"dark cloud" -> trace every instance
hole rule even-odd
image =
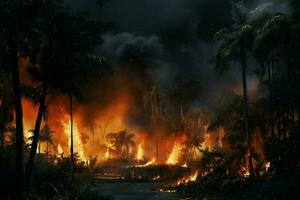
[[[122,58],[128,49],[129,47],[133,47],[146,50],[152,57],[153,58],[157,57],[161,55],[163,51],[163,49],[162,45],[160,41],[160,38],[154,35],[148,36],[138,36],[128,32],[121,32],[123,33],[113,34],[107,34],[103,35],[103,39],[104,41],[103,46],[99,47],[99,51],[105,56],[109,58],[111,58],[112,61],[116,62],[120,61],[120,58]]]

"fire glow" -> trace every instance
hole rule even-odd
[[[194,182],[196,181],[198,177],[198,173],[200,172],[196,171],[195,172],[190,175],[191,176],[184,177],[181,179],[177,181],[177,185],[184,184],[190,182]]]
[[[84,120],[86,114],[83,107],[77,104],[75,107],[73,119],[73,135],[74,153],[78,153],[80,160],[87,160],[90,156],[97,157],[97,164],[102,165],[109,161],[120,159],[124,159],[113,144],[107,139],[107,135],[118,132],[122,130],[127,130],[127,132],[134,135],[133,139],[134,144],[128,146],[128,154],[126,159],[130,160],[134,166],[146,167],[153,165],[172,165],[187,168],[187,161],[183,154],[186,152],[186,141],[189,135],[184,132],[171,133],[167,130],[161,130],[157,132],[152,132],[143,127],[136,127],[128,124],[127,119],[130,112],[130,106],[132,102],[126,93],[104,106],[91,117],[91,121]],[[71,126],[69,112],[68,108],[58,102],[57,104],[49,107],[47,122],[54,132],[53,137],[53,150],[51,154],[69,156],[70,154],[70,144]],[[28,115],[29,110],[37,110],[32,104],[26,101],[24,104],[25,110],[28,110],[25,115],[25,127],[31,128],[34,127],[35,117],[35,113]],[[202,146],[204,148],[209,142],[209,138],[207,138]],[[158,149],[158,154],[155,150],[156,144]],[[170,139],[164,140],[165,136]]]
[[[139,144],[138,146],[136,158],[139,162],[140,161],[144,159],[144,150],[142,146],[142,144]]]

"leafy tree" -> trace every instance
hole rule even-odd
[[[253,50],[254,50],[256,59],[259,61],[261,67],[257,71],[260,78],[263,84],[267,83],[269,93],[270,111],[270,118],[271,134],[274,139],[275,135],[275,119],[277,122],[274,115],[285,115],[282,113],[277,113],[273,111],[280,106],[289,104],[294,105],[293,98],[290,93],[291,89],[291,82],[293,79],[291,73],[291,65],[289,67],[288,54],[293,55],[288,49],[293,49],[291,44],[292,32],[292,22],[289,16],[281,14],[276,15],[271,17],[264,22],[261,28],[256,31]],[[280,62],[284,62],[283,67],[278,61],[280,58]],[[280,130],[277,130],[278,134],[279,134]],[[265,76],[267,80],[264,81]]]
[[[218,52],[216,58],[216,68],[219,72],[223,72],[229,68],[230,61],[234,61],[238,62],[241,68],[242,73],[243,93],[243,114],[244,128],[245,134],[247,138],[249,152],[251,144],[250,139],[248,112],[248,102],[247,79],[247,54],[251,49],[254,36],[254,32],[252,26],[246,22],[245,15],[241,11],[240,5],[236,5],[233,13],[235,18],[236,24],[229,29],[223,29],[216,33],[215,38],[216,42],[219,42],[219,47]],[[254,175],[253,168],[252,157],[251,154],[249,157],[250,173],[252,177]]]
[[[202,143],[204,142],[204,138],[201,135],[197,134],[192,134],[194,135],[189,135],[185,141],[183,143],[185,146],[187,150],[190,154],[191,156],[192,154],[193,158],[195,158],[197,154],[197,150],[199,154],[201,151]]]

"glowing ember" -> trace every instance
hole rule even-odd
[[[270,167],[271,167],[271,163],[269,162],[267,162],[265,166],[266,170],[267,173]]]
[[[187,177],[185,177],[177,181],[177,185],[184,184],[190,182],[195,182],[197,179],[198,175],[198,171],[196,171],[196,172]]]
[[[187,168],[188,167],[186,162],[180,167]]]
[[[153,176],[152,180],[155,181],[160,179],[160,176],[159,175],[154,177]]]
[[[242,167],[242,175],[246,178],[250,176],[250,171],[244,167]]]
[[[140,161],[144,159],[144,151],[141,144],[138,145],[138,146],[136,158],[139,162]]]
[[[159,192],[171,193],[175,193],[177,191],[175,190],[171,190],[159,189]]]

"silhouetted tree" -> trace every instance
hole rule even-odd
[[[20,58],[29,56],[32,52],[32,45],[35,41],[34,37],[36,34],[34,31],[34,20],[39,9],[40,4],[40,0],[26,0],[22,1],[14,0],[4,0],[0,2],[0,23],[1,31],[0,36],[2,45],[4,45],[4,56],[6,61],[4,65],[11,70],[15,109],[16,137],[16,178],[17,176],[16,185],[16,198],[21,199],[23,194],[24,172],[24,165],[23,148],[24,144],[23,137],[23,115],[21,99],[20,79],[19,64]]]
[[[254,36],[254,32],[251,25],[247,24],[245,17],[238,7],[234,11],[235,16],[236,20],[236,24],[230,29],[223,29],[215,35],[216,42],[220,43],[219,49],[216,58],[216,69],[220,72],[227,70],[230,64],[229,61],[236,61],[240,64],[242,73],[243,93],[243,108],[244,118],[243,116],[244,124],[244,128],[248,143],[248,147],[250,155],[249,160],[250,173],[252,177],[254,175],[252,159],[250,148],[251,144],[250,139],[248,114],[248,103],[247,80],[247,52],[251,49]]]
[[[122,131],[115,133],[109,133],[107,136],[107,138],[113,146],[116,151],[121,153],[126,156],[125,157],[125,158],[129,158],[129,151],[131,146],[135,145],[135,142],[133,141],[134,135],[135,134],[129,133],[125,130],[122,130]]]

